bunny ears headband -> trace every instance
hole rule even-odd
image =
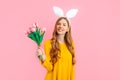
[[[75,17],[78,11],[78,9],[70,9],[64,16],[64,12],[61,8],[54,6],[53,9],[54,13],[59,17],[66,17],[68,19]]]

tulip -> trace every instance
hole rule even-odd
[[[31,27],[29,28],[31,32],[35,32],[36,30],[36,28],[35,27]]]
[[[40,46],[42,42],[46,29],[46,28],[41,29],[38,27],[38,23],[35,23],[31,26],[33,27],[29,27],[29,31],[24,32],[28,35],[29,38],[36,42],[38,46]],[[38,51],[39,53],[39,50]]]
[[[36,21],[33,25],[33,27],[39,28],[38,27],[38,23]]]
[[[29,35],[30,32],[28,31],[24,31],[25,33],[25,35]]]
[[[46,28],[45,27],[41,29],[43,30],[40,30],[40,34],[42,34],[46,32]]]
[[[46,32],[46,28],[45,27],[41,30],[44,32]]]

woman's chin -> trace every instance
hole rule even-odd
[[[64,35],[66,33],[62,32],[58,32],[57,31],[58,35]]]

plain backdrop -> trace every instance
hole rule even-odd
[[[44,41],[51,38],[55,23],[58,18],[54,13],[52,8],[54,7],[52,6],[57,6],[63,9],[65,13],[69,10],[73,8],[75,8],[79,9],[79,11],[75,18],[70,19],[71,21],[72,31],[72,35],[75,43],[76,51],[76,57],[77,61],[76,66],[76,71],[75,80],[120,80],[120,0],[0,0],[0,80],[43,80],[45,76],[46,72],[46,70],[40,63],[37,57],[36,58],[36,53],[37,45],[25,35],[24,31],[28,30],[29,26],[30,28],[34,22],[38,22],[39,23],[39,27],[46,27],[47,29],[42,45],[43,48],[44,42]]]

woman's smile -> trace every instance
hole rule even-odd
[[[64,31],[64,29],[62,28],[58,28],[59,33],[60,32]]]

